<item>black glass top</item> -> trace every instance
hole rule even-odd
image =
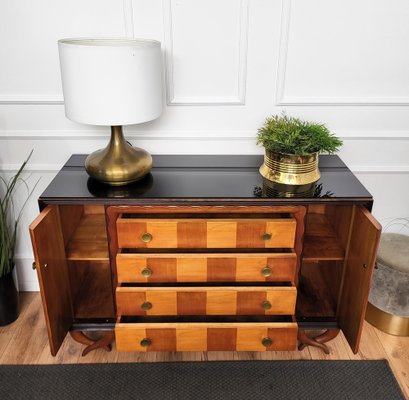
[[[212,202],[229,199],[246,203],[287,203],[342,202],[371,203],[373,198],[370,194],[337,155],[320,155],[319,167],[321,178],[314,186],[300,190],[295,187],[278,187],[262,178],[258,170],[263,161],[263,155],[153,155],[153,168],[150,174],[140,181],[127,186],[113,187],[97,182],[88,176],[84,168],[85,155],[72,155],[41,196],[39,200],[45,204],[52,203],[88,203],[103,204],[118,203],[122,204],[151,202],[174,202],[185,200],[196,202]]]

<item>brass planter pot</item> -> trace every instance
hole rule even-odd
[[[261,175],[267,180],[281,184],[288,185],[308,185],[314,183],[321,177],[318,168],[318,152],[306,155],[297,155],[280,153],[267,150],[266,149],[263,163],[259,170]]]

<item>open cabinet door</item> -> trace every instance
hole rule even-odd
[[[33,222],[30,226],[30,232],[33,248],[45,317],[48,333],[50,346],[52,356],[56,355],[72,323],[73,315],[67,266],[65,251],[58,206],[48,206]]]
[[[371,278],[375,263],[377,250],[380,238],[381,226],[375,219],[367,209],[361,206],[356,206],[353,218],[349,249],[344,267],[343,281],[337,313],[337,317],[341,328],[354,353],[358,352],[359,345],[367,304],[370,287]]]

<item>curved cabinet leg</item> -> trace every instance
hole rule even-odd
[[[307,346],[312,346],[317,347],[324,351],[325,355],[330,353],[328,346],[323,344],[335,338],[338,334],[340,330],[336,328],[333,329],[329,329],[317,336],[312,338],[308,337],[303,329],[300,329],[298,333],[298,339],[300,343],[298,347],[299,350],[303,350]]]
[[[100,339],[95,340],[91,339],[87,336],[81,331],[70,331],[71,337],[77,342],[87,346],[82,352],[82,356],[86,356],[90,351],[100,348],[102,348],[109,352],[112,349],[111,344],[114,339],[114,331],[106,331]]]

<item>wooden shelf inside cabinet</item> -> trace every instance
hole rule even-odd
[[[67,259],[75,261],[86,260],[105,261],[109,260],[106,230],[105,223],[105,214],[83,214],[77,228],[71,238],[67,246]]]
[[[335,260],[344,260],[345,252],[339,240],[326,215],[322,214],[311,213],[306,215],[306,231],[304,241],[303,261]]]

